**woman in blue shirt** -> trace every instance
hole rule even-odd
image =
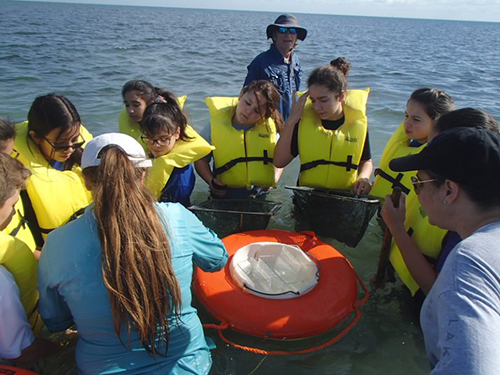
[[[211,366],[210,354],[205,340],[201,323],[191,303],[190,286],[194,264],[206,271],[217,271],[225,265],[228,255],[220,240],[180,204],[157,203],[144,185],[145,168],[151,166],[151,161],[146,159],[142,146],[130,136],[113,133],[102,135],[89,142],[83,154],[82,165],[86,187],[91,190],[94,203],[83,216],[50,234],[46,242],[39,264],[40,313],[49,329],[53,331],[63,330],[74,324],[78,327],[79,339],[76,352],[78,371],[82,374],[126,373],[131,374],[207,374]]]

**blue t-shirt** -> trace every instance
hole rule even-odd
[[[102,251],[99,239],[97,226],[91,207],[78,219],[50,233],[41,254],[38,273],[38,286],[40,294],[39,311],[47,327],[52,331],[61,331],[75,323],[78,328],[79,337],[76,352],[76,360],[79,374],[109,374],[126,372],[132,374],[208,374],[211,366],[211,359],[201,324],[195,309],[191,305],[191,283],[194,264],[204,270],[211,272],[222,269],[227,261],[228,255],[222,243],[213,232],[209,230],[189,211],[179,204],[171,203],[159,203],[156,210],[164,216],[168,225],[167,232],[170,242],[173,268],[181,290],[182,302],[179,320],[169,312],[170,331],[167,357],[157,356],[155,360],[141,345],[137,331],[132,328],[129,339],[123,325],[121,337],[126,346],[122,345],[115,332],[108,292],[104,285],[101,268]]]
[[[195,177],[193,165],[190,164],[183,168],[174,168],[162,192],[158,201],[163,202],[181,203],[185,207],[190,207],[190,196],[194,188],[195,182]]]
[[[294,53],[292,53],[290,64],[286,62],[284,57],[273,43],[268,50],[258,55],[247,67],[248,72],[244,83],[244,87],[257,80],[264,80],[271,81],[275,86],[281,95],[280,104],[280,112],[286,122],[293,102],[292,97],[294,91],[299,91],[302,74],[301,65],[298,56]]]
[[[54,161],[53,162],[52,167],[57,170],[60,171],[64,171],[65,169],[64,162]]]
[[[412,147],[419,147],[423,145],[424,144],[416,140],[412,139],[411,141],[410,139],[409,146]]]

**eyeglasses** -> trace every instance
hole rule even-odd
[[[280,27],[279,26],[278,31],[279,33],[283,34],[287,34],[289,31],[289,33],[294,35],[297,34],[297,29],[294,28]]]
[[[17,159],[20,155],[20,153],[15,149],[13,149],[11,154],[10,156],[15,159]]]
[[[416,194],[418,195],[422,188],[424,183],[433,182],[438,181],[438,179],[420,180],[419,179],[417,176],[412,176],[411,178],[411,182],[414,188]]]
[[[56,152],[62,152],[72,148],[75,150],[82,147],[84,145],[85,141],[82,135],[79,137],[83,140],[80,142],[78,142],[70,144],[63,145],[59,144],[54,144],[48,138],[44,137],[42,138],[53,147]]]
[[[171,140],[172,136],[165,136],[157,138],[152,138],[145,136],[140,136],[141,140],[145,143],[163,145],[167,144]]]

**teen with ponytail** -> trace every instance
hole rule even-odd
[[[168,97],[169,92],[160,88],[154,86],[149,82],[142,80],[130,80],[122,87],[122,95],[124,107],[118,119],[119,127],[119,132],[132,136],[135,139],[147,150],[146,144],[142,141],[141,136],[142,135],[139,123],[143,120],[145,111],[148,106],[154,103],[160,103],[164,102],[163,93]],[[186,95],[177,99],[180,108],[182,108],[186,99]]]
[[[351,190],[358,194],[363,194],[370,186],[369,179],[374,168],[371,157],[366,112],[366,106],[369,90],[347,90],[347,75],[350,69],[350,65],[345,58],[338,58],[331,61],[330,65],[316,68],[308,78],[308,89],[293,106],[275,150],[274,165],[279,168],[284,168],[299,154],[301,164],[298,185],[316,188]]]
[[[384,150],[381,158],[380,165],[375,171],[375,179],[370,194],[383,199],[389,194],[391,194],[394,187],[400,187],[403,192],[408,195],[411,193],[411,178],[416,175],[416,172],[408,172],[404,173],[392,171],[389,167],[390,161],[395,158],[419,153],[426,146],[434,124],[438,121],[439,117],[455,109],[455,104],[451,97],[442,90],[434,88],[420,88],[413,92],[407,102],[404,121],[397,129],[391,137]]]
[[[151,166],[141,145],[131,137],[123,134],[112,133],[97,137],[88,144],[83,154],[82,164],[86,187],[91,190],[94,203],[80,218],[53,232],[48,238],[41,256],[39,268],[40,312],[48,328],[53,331],[63,330],[76,323],[79,334],[76,357],[79,374],[123,373],[130,374],[209,374],[211,359],[200,321],[191,303],[190,287],[193,269],[192,263],[206,271],[217,271],[225,265],[228,255],[220,240],[193,215],[180,204],[157,203],[143,183],[147,167]]]

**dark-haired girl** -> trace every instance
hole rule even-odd
[[[373,168],[369,143],[366,110],[368,90],[347,90],[347,76],[351,65],[342,57],[332,61],[330,65],[317,68],[310,75],[308,81],[308,91],[302,95],[292,108],[291,114],[285,124],[284,130],[276,147],[274,163],[276,167],[282,168],[289,164],[299,154],[301,165],[298,185],[318,188],[352,190],[357,194],[363,194],[369,187],[369,181]]]
[[[17,125],[16,130],[15,148],[19,154],[19,160],[33,173],[27,183],[27,191],[42,233],[45,237],[52,230],[67,223],[73,217],[81,212],[90,202],[90,196],[84,187],[81,175],[80,160],[84,144],[92,138],[91,134],[82,126],[80,117],[74,105],[64,96],[53,94],[49,94],[35,98],[28,113],[28,121]]]
[[[196,170],[202,179],[208,184],[212,196],[216,198],[244,198],[257,195],[276,185],[282,170],[275,170],[273,163],[274,151],[277,139],[277,134],[283,122],[279,109],[280,95],[272,83],[268,81],[261,80],[253,82],[243,88],[239,98],[223,97],[213,97],[205,99],[210,110],[210,124],[203,130],[202,135],[206,140],[215,146],[213,153],[195,163]],[[209,167],[212,156],[214,160],[213,168]]]
[[[142,135],[139,123],[143,119],[146,108],[150,105],[156,102],[163,102],[162,94],[168,95],[168,91],[155,87],[149,82],[142,80],[131,80],[124,85],[122,89],[122,96],[125,107],[120,115],[118,120],[120,132],[131,136],[144,146],[143,147],[147,150],[147,148],[141,138]],[[177,98],[181,109],[186,99],[185,96]]]
[[[213,148],[188,125],[186,116],[179,105],[175,96],[171,92],[163,91],[152,104],[148,105],[139,124],[142,134],[141,138],[153,159],[153,166],[148,172],[147,185],[159,202],[179,202],[188,207],[190,203],[190,195],[194,187],[195,181],[194,169],[192,163],[198,160],[211,152]]]
[[[389,164],[392,159],[403,156],[420,152],[427,143],[430,131],[431,131],[436,120],[442,115],[453,110],[455,106],[454,102],[450,96],[445,92],[441,90],[433,88],[420,88],[412,93],[407,103],[405,113],[405,119],[395,132],[391,137],[383,152],[379,168],[374,172],[376,176],[370,194],[385,199],[386,195],[390,194],[393,188],[397,186],[407,195],[411,193],[411,178],[417,172],[396,173],[389,168]]]

